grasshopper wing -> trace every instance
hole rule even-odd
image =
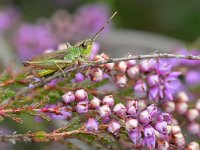
[[[42,54],[32,58],[30,61],[40,61],[52,59],[63,59],[65,55],[69,52],[69,47],[68,49],[60,50],[55,51],[53,52]]]

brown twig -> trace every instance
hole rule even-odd
[[[9,143],[9,142],[14,143],[18,142],[17,141],[32,142],[32,141],[39,142],[45,142],[61,140],[68,138],[70,136],[78,134],[92,135],[97,137],[97,139],[102,137],[98,134],[100,133],[90,132],[86,131],[84,127],[83,126],[78,129],[69,131],[55,132],[55,131],[48,133],[42,131],[40,132],[30,133],[30,132],[23,134],[17,134],[5,135],[1,134],[0,137],[0,142],[4,142]],[[99,128],[105,129],[108,127],[104,125],[103,124],[101,128],[101,125]]]
[[[187,55],[177,54],[159,53],[157,54],[153,53],[155,54],[139,55],[135,55],[126,57],[116,58],[108,58],[110,59],[94,62],[92,62],[88,64],[84,64],[77,67],[71,68],[66,68],[64,71],[65,74],[69,74],[70,72],[83,70],[88,68],[91,67],[95,67],[103,64],[110,63],[116,63],[121,61],[136,60],[155,58],[172,58],[181,59],[196,60],[200,60],[200,56]],[[27,88],[18,92],[15,96],[7,100],[7,102],[18,99],[19,98],[29,92],[33,89],[39,87],[40,87],[50,82],[51,80],[59,78],[63,76],[63,72],[56,72],[56,73],[49,77],[48,77],[41,81],[35,84],[31,89],[29,88]]]

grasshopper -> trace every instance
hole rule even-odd
[[[72,46],[71,47],[69,43],[68,46],[67,44],[68,48],[63,50],[58,50],[54,52],[51,52],[46,54],[42,54],[32,58],[31,60],[23,62],[24,66],[27,67],[32,68],[32,71],[33,75],[41,77],[44,76],[48,75],[59,70],[63,72],[63,75],[65,75],[63,71],[63,68],[69,67],[77,63],[78,62],[87,62],[89,59],[93,45],[94,40],[95,40],[100,33],[112,19],[117,13],[116,11],[98,31],[94,36],[93,38],[82,41]]]

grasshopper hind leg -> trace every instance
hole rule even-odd
[[[63,74],[64,78],[67,78],[65,73],[63,69],[55,62],[54,61],[55,64],[58,68]]]
[[[35,76],[42,77],[50,74],[56,71],[57,70],[47,69],[40,69],[38,70],[33,70],[33,75]]]

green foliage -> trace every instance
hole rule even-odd
[[[17,93],[15,91],[9,88],[3,88],[5,89],[1,88],[0,89],[0,99],[1,103],[2,101],[7,99],[15,95]]]

